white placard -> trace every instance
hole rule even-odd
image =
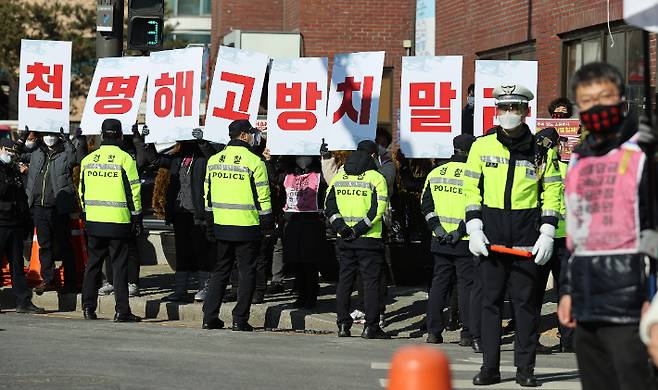
[[[22,39],[21,43],[20,64],[19,99],[19,129],[23,130],[27,126],[31,131],[50,132],[59,132],[62,127],[67,134],[69,129],[69,118],[71,71],[71,56],[72,46],[71,42],[59,41],[31,40]]]
[[[204,138],[217,142],[227,143],[229,139],[228,132],[228,125],[235,120],[242,119],[247,119],[254,125],[257,118],[265,75],[269,59],[267,55],[221,46],[218,55],[214,72],[206,117]]]
[[[121,121],[124,134],[130,134],[139,112],[139,108],[148,76],[149,68],[149,57],[111,57],[99,59],[86,101],[80,125],[83,134],[100,134],[102,122],[106,119],[113,118]]]
[[[402,57],[402,68],[400,106],[400,148],[405,157],[412,158],[449,158],[453,152],[452,139],[461,133],[461,100],[462,70],[463,60],[461,56],[441,56],[439,57]]]
[[[658,0],[624,0],[623,4],[624,10],[623,9],[624,20],[629,24],[643,28],[645,30],[658,33]]]
[[[359,142],[366,139],[375,140],[381,84],[385,52],[365,52],[336,55],[334,59],[330,91],[328,100],[327,123],[330,130],[326,139],[328,146],[330,150],[354,150]]]
[[[151,53],[150,57],[147,96],[146,121],[150,131],[145,140],[150,143],[162,143],[193,139],[192,130],[199,126],[201,83],[203,52],[202,46],[183,49],[169,50]]]
[[[479,136],[494,126],[499,125],[495,115],[495,100],[492,95],[493,89],[501,85],[510,85],[521,84],[530,90],[536,96],[529,104],[530,112],[525,122],[533,133],[536,131],[537,93],[538,66],[536,61],[509,61],[487,60],[477,60],[475,68],[475,101],[474,124],[474,136]]]
[[[267,146],[272,155],[318,155],[322,140],[327,135],[326,120],[326,107],[328,91],[328,58],[301,58],[297,59],[273,60],[269,79],[268,100],[268,133]]]

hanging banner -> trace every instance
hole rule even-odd
[[[381,52],[366,52],[336,55],[333,63],[331,86],[328,101],[327,119],[329,131],[326,141],[330,150],[354,150],[359,142],[366,139],[375,140],[382,76],[385,53]]]
[[[227,143],[229,139],[228,128],[229,124],[235,120],[242,119],[247,119],[254,125],[257,118],[265,75],[269,60],[268,56],[260,53],[250,52],[221,45],[219,51],[213,76],[206,117],[204,138],[216,142]]]
[[[151,131],[145,140],[150,143],[162,143],[193,139],[192,130],[199,126],[201,83],[203,48],[199,47],[170,50],[151,53],[150,57],[147,96],[146,123]]]
[[[623,16],[626,23],[636,26],[648,31],[658,33],[658,0],[624,0],[623,5]]]
[[[435,0],[416,0],[416,7],[415,40],[415,56],[435,56],[435,34],[436,14],[435,10],[436,2]]]
[[[59,133],[62,127],[67,134],[69,130],[69,118],[71,71],[71,58],[72,46],[71,42],[59,41],[29,40],[21,40],[18,116],[18,129],[23,130],[26,126],[32,131]]]
[[[102,122],[106,119],[113,118],[121,121],[124,134],[130,134],[138,115],[145,85],[148,77],[149,67],[149,57],[110,57],[99,59],[86,101],[80,124],[83,134],[100,134]]]
[[[479,136],[493,127],[499,125],[495,115],[495,100],[493,96],[493,90],[498,86],[520,84],[529,89],[536,96],[529,104],[529,113],[525,121],[533,133],[536,131],[537,93],[538,66],[536,61],[509,61],[487,60],[477,60],[475,68],[475,102],[474,125],[474,136]]]
[[[327,83],[328,73],[328,58],[300,58],[298,59],[277,59],[273,60],[269,78],[268,101],[268,132],[267,147],[273,155],[318,155],[322,139],[327,137],[327,128],[325,124],[328,89]]]
[[[400,104],[400,148],[405,157],[412,158],[448,158],[453,154],[452,139],[461,133],[461,102],[462,68],[463,60],[461,56],[443,56],[441,57],[402,57],[402,68]]]

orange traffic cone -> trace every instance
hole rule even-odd
[[[401,349],[394,355],[389,373],[388,390],[452,390],[451,377],[448,359],[443,352],[436,348],[425,346],[409,346]]]
[[[37,237],[36,228],[35,227],[32,244],[30,260],[28,266],[25,271],[27,281],[28,285],[32,287],[37,285],[42,282],[41,274],[40,276],[41,267],[39,259],[39,246]]]
[[[12,285],[11,278],[11,273],[8,261],[7,261],[6,257],[3,256],[1,261],[0,262],[1,265],[0,270],[0,286],[10,286]]]

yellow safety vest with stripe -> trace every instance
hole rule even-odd
[[[551,163],[555,158],[555,151],[551,149],[543,160],[549,162],[536,167],[534,155],[523,155],[518,152],[511,154],[509,149],[498,140],[498,134],[492,134],[477,139],[472,146],[467,160],[464,181],[464,191],[466,195],[466,222],[476,218],[482,220],[485,234],[491,243],[530,251],[539,235],[538,230],[542,223],[549,223],[556,226],[560,215],[561,202],[563,185],[559,170]]]
[[[568,164],[560,161],[559,163],[559,168],[560,174],[562,178],[563,184],[561,195],[560,212],[560,216],[556,233],[555,238],[566,238],[566,204],[565,200],[564,186],[566,178],[566,174],[568,169]]]
[[[246,147],[229,144],[225,149],[211,157],[208,161],[204,186],[204,198],[206,206],[206,211],[212,211],[214,224],[222,226],[235,226],[242,227],[259,226],[261,216],[272,214],[269,184],[267,170],[264,162]]]
[[[423,192],[421,196],[422,206],[426,221],[430,224],[434,218],[437,218],[444,230],[449,233],[459,229],[460,223],[464,223],[466,197],[463,190],[465,166],[465,162],[451,161],[433,169],[426,179]],[[461,240],[468,240],[468,236],[464,236]],[[432,235],[436,237],[435,231],[432,231]],[[428,208],[433,206],[431,212]]]
[[[368,170],[359,175],[348,175],[342,167],[333,178],[327,191],[327,200],[331,194],[334,194],[338,212],[328,217],[331,224],[342,218],[349,227],[353,227],[362,221],[369,227],[369,231],[359,237],[382,239],[382,218],[388,203],[388,193],[386,180],[377,170]]]
[[[102,145],[99,149],[85,157],[81,162],[79,190],[80,199],[87,223],[91,222],[119,224],[131,224],[131,215],[138,215],[142,213],[141,196],[141,184],[136,165],[132,157],[117,146],[111,145]]]

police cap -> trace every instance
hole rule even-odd
[[[8,150],[15,151],[16,149],[16,142],[15,142],[12,140],[7,138],[3,138],[1,139],[0,140],[0,147],[4,147],[6,149],[10,149]]]
[[[362,151],[364,151],[371,155],[373,154],[377,155],[378,153],[378,149],[377,145],[374,141],[370,140],[362,140],[357,146],[357,150]]]
[[[104,120],[101,126],[101,134],[104,136],[108,136],[116,138],[123,134],[122,129],[122,123],[118,120],[113,118],[109,118]]]
[[[239,119],[241,120],[236,120],[232,122],[229,126],[229,137],[234,138],[238,137],[243,133],[256,133],[259,131],[253,127],[249,121],[244,119]]]
[[[454,149],[459,150],[466,152],[470,151],[470,149],[472,145],[475,140],[475,137],[471,135],[467,134],[463,134],[456,136],[453,140],[453,145]]]
[[[505,83],[496,87],[493,91],[493,97],[497,100],[496,104],[519,103],[527,103],[534,99],[534,94],[526,87],[520,84],[508,83],[510,84]]]

